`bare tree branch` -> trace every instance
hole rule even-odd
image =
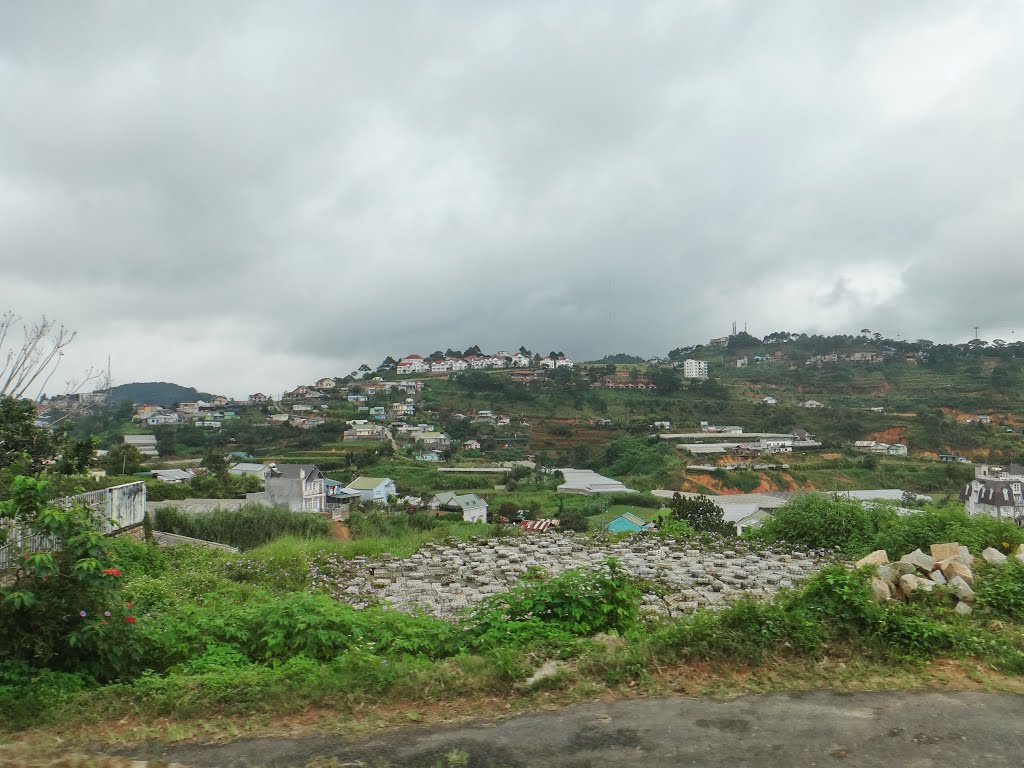
[[[0,397],[22,398],[27,397],[37,400],[51,380],[58,367],[66,349],[74,340],[77,334],[43,315],[37,324],[30,324],[11,310],[0,316]],[[82,380],[69,380],[63,393],[65,397],[77,393],[87,384],[102,380],[100,372],[89,369]],[[20,332],[22,339],[19,345],[15,340]]]

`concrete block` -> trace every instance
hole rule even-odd
[[[961,562],[957,559],[951,559],[940,562],[940,567],[947,581],[952,581],[953,576],[959,576],[968,583],[973,583],[973,572],[971,568]]]
[[[949,581],[949,585],[952,589],[955,595],[962,601],[970,603],[975,601],[975,594],[971,586],[961,577],[957,575]]]
[[[899,587],[901,592],[906,596],[908,596],[914,592],[918,587],[919,578],[912,574],[903,574],[899,581]]]
[[[895,584],[897,581],[900,574],[892,567],[888,565],[879,565],[876,569],[875,573],[876,577],[890,584]]]
[[[892,598],[890,583],[876,577],[872,579],[871,585],[872,599],[878,602],[884,602]]]
[[[996,549],[989,547],[982,552],[982,557],[991,564],[998,565],[1004,565],[1007,559],[1005,555]]]
[[[944,560],[948,558],[956,557],[959,553],[960,545],[955,543],[932,544],[930,549],[932,557],[936,560]]]
[[[885,550],[876,550],[856,562],[856,567],[859,568],[868,565],[884,565],[889,563],[887,554]]]
[[[923,552],[919,548],[902,557],[899,562],[910,563],[920,570],[926,573],[930,572],[933,568],[935,564],[935,559],[929,555]]]

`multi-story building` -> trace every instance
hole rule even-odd
[[[326,500],[324,480],[322,475],[315,465],[285,464],[270,464],[265,479],[265,489],[264,493],[247,495],[247,499],[263,501],[288,508],[293,511],[320,512],[326,510]]]
[[[709,366],[707,361],[691,359],[684,360],[683,371],[683,377],[690,379],[708,379],[709,373]]]

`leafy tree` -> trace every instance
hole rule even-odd
[[[670,368],[658,367],[653,370],[650,377],[652,382],[657,388],[658,393],[662,395],[672,394],[679,391],[682,385],[682,378],[676,371]]]
[[[227,482],[229,479],[228,465],[223,455],[216,453],[208,453],[203,459],[200,465],[222,482]]]
[[[142,469],[143,457],[135,446],[122,443],[112,447],[103,461],[103,467],[109,475],[129,475],[138,472]]]
[[[55,467],[57,474],[72,475],[82,474],[93,465],[95,459],[96,441],[91,436],[80,440],[72,440],[67,442]]]
[[[695,531],[700,532],[723,533],[732,532],[733,528],[725,522],[723,509],[703,494],[696,497],[683,497],[676,491],[669,506],[671,519],[685,522]]]
[[[483,355],[482,351],[478,345],[473,345],[466,350],[461,356],[464,357],[474,355],[479,356]]]
[[[30,472],[34,474],[38,473],[55,458],[60,451],[66,433],[62,428],[52,431],[35,426],[36,413],[34,404],[30,400],[7,397],[0,397],[0,468],[7,467],[23,456],[27,457]]]
[[[559,529],[565,531],[586,532],[588,528],[587,520],[581,509],[570,507],[559,511]]]

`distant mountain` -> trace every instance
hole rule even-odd
[[[125,401],[143,404],[158,405],[164,407],[170,407],[177,403],[211,399],[214,395],[198,391],[194,388],[181,386],[177,384],[164,382],[135,382],[116,386],[107,390],[109,397],[108,402],[115,403]]]
[[[598,360],[592,362],[599,364],[641,364],[647,362],[644,358],[637,356],[624,353],[618,353],[616,354],[608,355]]]

